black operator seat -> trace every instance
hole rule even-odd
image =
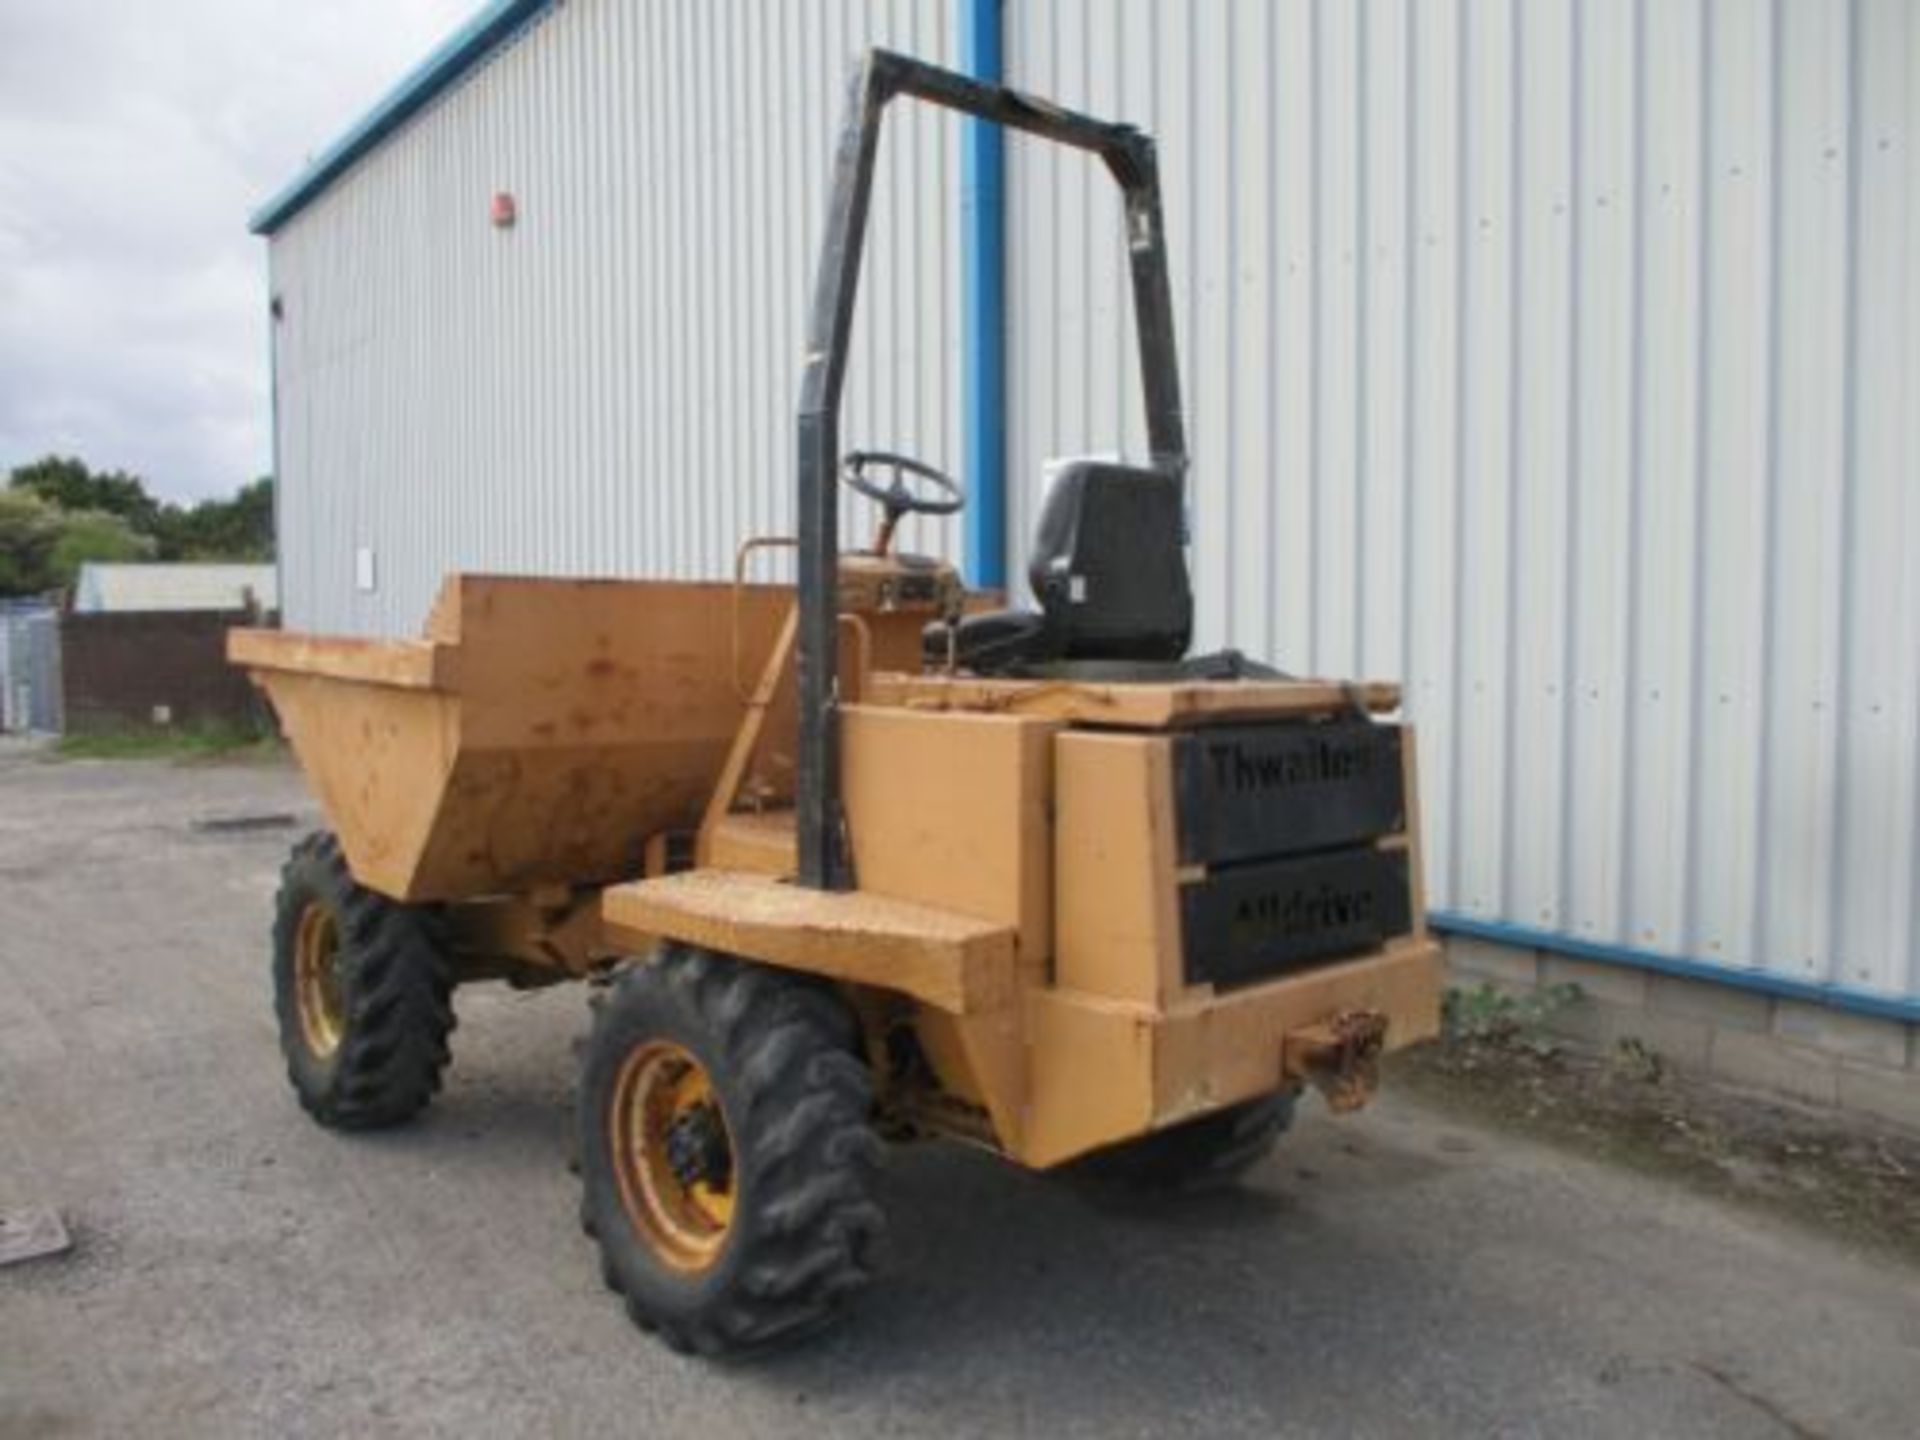
[[[983,675],[1012,674],[1062,661],[1179,662],[1192,640],[1193,604],[1184,546],[1183,482],[1170,472],[1095,460],[1074,460],[1060,467],[1043,503],[1027,574],[1040,611],[1010,609],[963,616],[952,630],[945,622],[930,623],[923,632],[923,655],[929,665],[944,666],[951,651],[959,666]]]

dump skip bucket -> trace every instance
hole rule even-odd
[[[455,575],[444,583],[421,640],[385,641],[252,629],[233,631],[228,654],[265,691],[359,882],[401,901],[452,900],[558,885],[604,884],[639,873],[649,836],[695,826],[746,710],[738,675],[758,675],[793,599],[785,587],[669,582],[588,581]]]

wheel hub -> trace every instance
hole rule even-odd
[[[732,1161],[731,1148],[716,1106],[709,1102],[703,1102],[681,1112],[668,1124],[664,1138],[665,1158],[676,1180],[685,1188],[703,1184],[718,1189],[726,1188],[731,1179]]]
[[[309,1052],[319,1060],[329,1059],[339,1047],[345,1028],[346,1005],[339,973],[338,929],[330,908],[314,899],[302,910],[296,933],[294,960],[295,998],[302,1038]]]
[[[717,1259],[731,1230],[736,1194],[736,1169],[727,1118],[706,1069],[687,1048],[666,1039],[651,1039],[637,1046],[623,1061],[607,1116],[608,1135],[623,1207],[638,1236],[667,1264],[684,1271],[703,1271]]]

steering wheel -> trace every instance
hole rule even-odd
[[[929,464],[905,455],[881,451],[851,451],[842,459],[841,480],[853,490],[882,505],[890,522],[895,522],[904,514],[950,515],[960,510],[966,501],[962,483]],[[865,473],[870,466],[891,468],[892,484],[883,487]],[[938,493],[922,494],[911,485],[909,477],[926,482]]]

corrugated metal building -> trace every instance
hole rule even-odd
[[[839,0],[804,6],[737,0],[502,0],[258,217],[271,239],[284,599],[290,625],[355,632],[411,631],[444,569],[724,575],[741,534],[790,530],[792,426],[801,326],[844,75],[860,47],[879,42],[949,64],[997,59],[977,28],[991,23],[1011,82],[1159,136],[1194,462],[1194,566],[1205,644],[1232,643],[1297,670],[1403,677],[1422,739],[1432,899],[1457,931],[1913,1022],[1920,1008],[1920,400],[1920,17],[1906,0],[1296,0],[1292,3]],[[963,452],[961,418],[995,402],[961,383],[1003,336],[1007,546],[1018,574],[1045,456],[1143,447],[1116,202],[1091,163],[1011,142],[1004,181],[1005,308],[984,317],[959,281],[967,248],[992,232],[964,222],[958,123],[902,113],[887,140],[844,435],[994,478],[1001,455]],[[488,223],[496,191],[518,203],[511,230]]]
[[[61,694],[60,616],[57,608],[41,600],[0,599],[0,733],[54,733],[62,729]]]
[[[216,562],[152,563],[85,562],[81,565],[74,585],[71,607],[75,613],[102,613],[273,610],[278,609],[278,577],[275,565]]]

